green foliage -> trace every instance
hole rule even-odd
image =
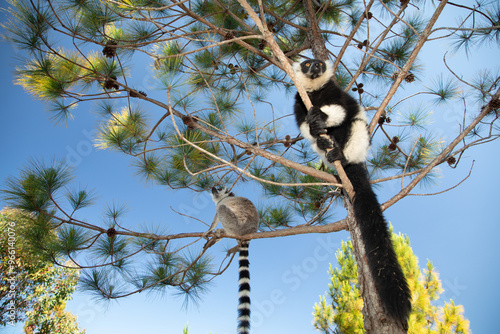
[[[98,138],[95,145],[99,148],[111,148],[133,154],[139,149],[139,145],[144,142],[144,140],[149,133],[147,130],[147,120],[139,107],[122,108],[121,112],[113,113],[108,117],[108,121],[99,128]]]
[[[101,298],[110,299],[117,298],[128,293],[127,289],[138,289],[153,288],[157,291],[170,287],[176,287],[191,300],[197,300],[202,294],[212,274],[210,257],[179,254],[179,249],[167,250],[165,242],[157,239],[155,234],[150,234],[126,236],[118,234],[117,230],[121,229],[121,220],[126,212],[126,208],[115,204],[108,206],[103,215],[103,220],[109,225],[107,230],[77,219],[77,213],[93,204],[93,194],[81,188],[76,191],[68,191],[66,197],[59,195],[70,188],[71,172],[63,163],[55,161],[51,164],[34,161],[24,169],[19,178],[10,178],[7,183],[7,189],[3,190],[4,196],[12,206],[23,209],[30,222],[29,228],[23,229],[23,238],[27,241],[24,252],[44,261],[52,261],[71,256],[75,260],[82,251],[90,251],[90,260],[84,266],[96,268],[82,271],[81,286]],[[147,267],[141,274],[136,273],[140,264],[135,264],[130,259],[146,249],[152,253],[145,258],[157,258],[156,265]],[[55,201],[65,197],[68,202]]]
[[[464,316],[464,306],[454,304],[452,299],[449,303],[444,301],[444,306],[436,306],[443,291],[438,275],[429,259],[426,268],[422,270],[418,265],[418,260],[411,249],[409,239],[406,235],[392,234],[392,240],[397,256],[412,292],[412,312],[409,319],[409,328],[408,333],[470,333],[469,322]],[[314,305],[314,328],[323,333],[364,333],[363,317],[362,313],[363,303],[358,284],[358,273],[351,242],[342,242],[341,249],[337,250],[336,257],[339,267],[333,268],[331,264],[329,271],[331,278],[328,286],[329,290],[326,296],[320,296],[320,301]]]
[[[362,312],[363,304],[359,289],[357,285],[357,268],[352,249],[352,242],[342,242],[341,248],[336,253],[336,258],[341,268],[334,268],[330,265],[329,272],[331,276],[331,282],[328,286],[329,289],[328,296],[332,303],[326,303],[326,296],[320,297],[320,303],[314,305],[314,327],[322,332],[327,333],[329,328],[335,323],[342,333],[364,333]]]
[[[67,262],[64,267],[56,266],[37,252],[37,246],[31,243],[31,231],[38,228],[39,223],[36,218],[32,215],[20,210],[5,209],[0,212],[0,253],[3,254],[0,264],[0,277],[2,284],[0,288],[0,325],[12,325],[17,322],[25,321],[25,333],[42,334],[56,333],[67,334],[86,333],[79,329],[75,316],[65,310],[66,301],[70,299],[78,281],[79,273],[71,262]]]
[[[28,1],[8,1],[12,6],[8,11],[11,16],[11,20],[6,24],[2,24],[2,27],[6,29],[9,33],[6,37],[18,47],[26,50],[33,54],[38,52],[45,44],[48,39],[48,33],[52,25],[56,20],[50,9],[38,3],[34,8]]]
[[[44,162],[32,161],[21,173],[20,178],[11,177],[6,180],[7,189],[3,191],[5,199],[10,202],[12,206],[28,212],[37,212],[43,210],[49,211],[51,198],[55,192],[67,185],[71,179],[71,170],[61,162],[55,161],[49,165]]]
[[[182,46],[179,41],[169,41],[164,43],[159,44],[155,44],[153,47],[157,55],[157,59],[155,61],[154,66],[157,71],[157,75],[160,77],[167,75],[173,75],[177,71],[181,69],[182,62],[184,57],[180,55],[182,51]]]
[[[463,50],[468,54],[473,47],[479,46],[482,44],[486,44],[497,45],[500,40],[500,32],[498,28],[492,29],[490,27],[498,27],[500,22],[500,7],[497,3],[491,6],[486,6],[486,8],[479,10],[480,15],[468,17],[464,24],[466,28],[458,33],[453,35],[454,40],[453,47],[453,51],[455,52]],[[481,7],[480,3],[474,4],[475,10]],[[477,26],[482,28],[474,30]]]

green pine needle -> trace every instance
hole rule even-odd
[[[82,228],[71,225],[69,226],[65,226],[58,229],[58,241],[55,247],[62,255],[70,255],[81,249],[87,244],[88,240],[88,234],[86,230]]]
[[[126,204],[118,204],[113,201],[111,205],[107,204],[104,212],[104,216],[108,221],[113,222],[109,225],[113,226],[115,221],[122,218],[129,210],[129,209]]]
[[[94,199],[95,194],[91,193],[84,189],[80,189],[76,190],[69,190],[67,194],[66,193],[66,197],[74,212],[75,211],[91,205],[94,204],[95,198]]]
[[[459,87],[455,80],[453,78],[449,77],[445,79],[442,74],[432,82],[432,88],[428,88],[430,93],[435,95],[438,97],[434,100],[436,104],[444,103],[456,97],[457,97],[460,92]]]

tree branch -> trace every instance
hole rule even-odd
[[[448,0],[443,0],[436,9],[434,13],[420,37],[410,55],[408,60],[402,68],[398,76],[392,85],[389,90],[371,121],[369,128],[371,134],[375,128],[380,117],[382,115],[393,96],[396,92],[406,75],[409,71],[412,65],[427,39],[430,35],[432,31],[432,28],[435,23],[443,10]]]
[[[459,135],[430,163],[403,189],[389,200],[382,205],[382,207],[384,210],[391,206],[402,198],[408,195],[413,188],[436,166],[443,161],[446,156],[448,156],[451,151],[477,126],[482,119],[490,113],[492,109],[490,103],[483,108],[481,112]],[[493,96],[491,100],[492,101],[499,99],[500,95],[500,87]]]

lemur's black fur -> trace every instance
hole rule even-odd
[[[316,59],[294,64],[295,74],[306,90],[312,103],[313,107],[308,111],[297,92],[294,110],[296,121],[304,137],[311,141],[312,148],[320,155],[325,163],[332,165],[335,160],[340,160],[346,173],[352,184],[355,192],[353,203],[355,217],[360,227],[362,240],[364,244],[370,270],[374,279],[379,296],[388,314],[401,323],[404,329],[408,328],[408,319],[411,308],[411,293],[394,250],[388,228],[375,193],[373,191],[369,181],[369,176],[364,166],[370,142],[365,112],[352,97],[341,89],[332,79],[333,72],[331,62],[324,62]],[[319,135],[325,133],[334,140],[335,146],[327,155],[325,150],[332,148],[330,140],[326,140]]]

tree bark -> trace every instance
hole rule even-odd
[[[352,204],[347,197],[345,201],[348,215],[346,219],[353,245],[353,250],[356,260],[358,271],[358,279],[361,295],[363,299],[364,305],[362,312],[364,320],[364,328],[366,333],[379,334],[402,334],[408,332],[402,328],[400,323],[386,314],[385,310],[381,303],[374,281],[369,268],[366,253],[365,246],[362,240],[360,225],[355,218]],[[312,5],[310,0],[303,0],[309,31],[306,36],[313,39],[308,41],[311,45],[313,54],[315,58],[324,60],[328,59],[328,53],[323,39],[319,31],[319,27],[312,9]],[[352,196],[349,196],[351,201],[356,199]]]
[[[370,334],[403,334],[408,332],[402,328],[400,323],[396,321],[391,317],[387,315],[382,305],[371,273],[368,264],[365,247],[362,241],[360,227],[354,216],[352,204],[346,200],[346,206],[348,211],[348,215],[346,221],[349,229],[358,271],[358,282],[364,305],[362,309],[365,333]]]
[[[316,18],[316,14],[312,5],[312,0],[302,0],[308,28],[307,35],[308,42],[310,43],[313,55],[316,59],[320,59],[324,61],[329,59],[329,53],[326,47],[318,26]]]

